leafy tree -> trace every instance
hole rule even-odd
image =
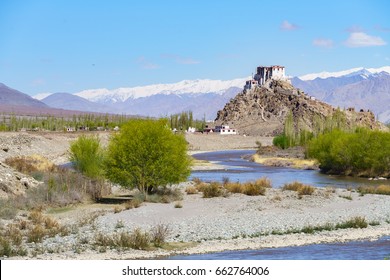
[[[168,184],[177,183],[185,180],[190,175],[190,160],[186,153],[187,147],[187,143],[182,135],[176,135],[168,128],[166,120],[131,120],[121,127],[121,131],[112,137],[108,146],[107,154],[107,158],[105,166],[107,176],[111,181],[128,188],[137,188],[144,194],[155,192],[160,185],[164,187]]]
[[[330,132],[321,135],[310,141],[307,147],[307,155],[318,160],[320,164],[320,168],[326,173],[361,176],[381,176],[390,177],[390,133],[359,128],[354,132],[347,132],[336,129]]]
[[[70,148],[71,155],[70,156],[70,161],[74,163],[76,169],[85,175],[92,178],[97,178],[102,177],[103,173],[103,162],[104,154],[102,149],[100,143],[98,136],[91,136],[81,135],[77,140],[71,143]]]

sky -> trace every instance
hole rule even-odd
[[[168,0],[128,1],[56,0],[0,0],[0,82],[30,95],[48,92],[65,92],[74,93],[85,89],[130,87],[162,83],[172,83],[184,80],[205,79],[228,80],[250,76],[259,65],[285,65],[287,75],[295,76],[324,71],[339,71],[357,67],[375,68],[390,65],[390,0],[316,1],[213,0],[180,1]]]

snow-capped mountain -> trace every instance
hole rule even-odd
[[[166,95],[173,94],[180,95],[187,94],[193,94],[197,95],[201,94],[212,93],[221,95],[230,88],[242,88],[248,78],[241,78],[243,79],[225,80],[227,81],[217,80],[210,80],[206,79],[200,80],[184,80],[178,83],[162,84],[124,88],[120,88],[111,90],[105,89],[95,89],[85,90],[74,94],[91,101],[101,103],[111,103],[124,102],[129,99],[134,99],[148,97],[153,95],[162,94]]]
[[[134,87],[125,87],[114,89],[90,89],[73,94],[81,98],[88,100],[90,105],[96,104],[95,110],[101,112],[102,104],[110,113],[127,114],[160,117],[188,110],[193,111],[195,118],[215,119],[217,111],[243,89],[246,78],[222,81],[218,80],[185,80],[180,82],[167,84],[158,84]],[[304,75],[299,77],[292,77],[291,81],[294,86],[300,88],[310,95],[336,106],[369,109],[375,113],[382,122],[390,122],[390,107],[386,104],[390,104],[390,65],[379,68],[365,68],[361,67],[337,72],[324,72]],[[63,101],[55,103],[55,107],[64,109],[77,108],[71,104],[75,99]],[[36,99],[47,98],[48,94],[36,95]]]
[[[314,74],[310,74],[299,77],[295,77],[291,79],[292,84],[309,94],[332,105],[344,108],[353,107],[357,110],[363,109],[372,111],[377,117],[381,121],[386,123],[390,121],[390,67],[386,66],[379,68],[356,68],[344,71],[330,73],[326,72]]]
[[[375,68],[364,68],[362,67],[354,68],[347,70],[336,72],[322,72],[318,73],[308,74],[301,76],[297,77],[301,80],[306,81],[313,80],[317,78],[324,79],[328,78],[347,77],[355,76],[359,75],[367,77],[381,72],[386,72],[390,74],[390,66],[383,66],[385,67]]]

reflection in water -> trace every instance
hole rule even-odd
[[[223,177],[228,177],[231,182],[244,182],[254,180],[263,177],[267,177],[271,180],[274,187],[280,187],[284,184],[294,181],[298,181],[318,187],[333,186],[340,188],[346,188],[351,186],[366,185],[374,185],[384,183],[380,181],[370,181],[367,179],[325,175],[316,170],[302,170],[283,167],[272,167],[264,166],[242,158],[245,156],[254,154],[255,150],[232,150],[226,151],[208,152],[194,155],[194,159],[205,160],[225,166],[225,170],[197,171],[191,172],[191,178],[197,177],[204,181],[221,181]]]

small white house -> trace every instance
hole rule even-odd
[[[226,125],[222,125],[220,126],[215,126],[215,128],[214,132],[217,133],[221,134],[222,135],[233,135],[237,134],[237,130]]]
[[[195,133],[196,132],[196,128],[194,127],[189,127],[187,131],[189,133]]]

